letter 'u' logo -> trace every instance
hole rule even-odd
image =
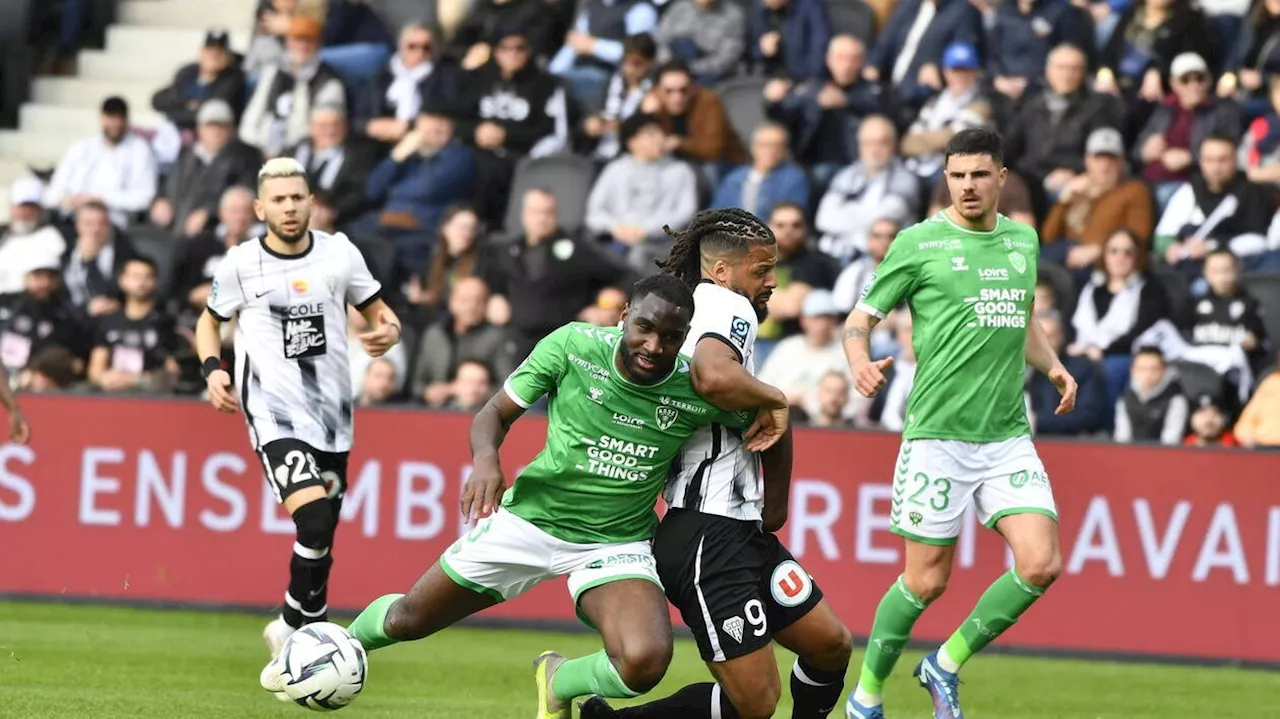
[[[771,582],[771,590],[774,601],[778,604],[787,607],[796,607],[808,600],[812,593],[813,587],[812,579],[804,569],[794,560],[787,560],[776,567],[772,573]]]

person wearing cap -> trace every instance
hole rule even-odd
[[[981,5],[990,8],[994,18],[985,19],[986,35],[996,41],[988,43],[988,67],[992,75],[994,88],[1016,103],[1031,90],[1037,90],[1045,73],[1047,57],[1053,48],[1063,44],[1090,49],[1094,47],[1093,21],[1087,10],[1074,3],[1051,0],[1036,0],[1016,2],[997,2],[982,0]]]
[[[759,381],[777,388],[786,395],[791,406],[804,407],[824,375],[830,372],[838,372],[851,379],[838,330],[843,318],[831,292],[825,289],[813,289],[805,297],[799,323],[803,333],[781,340],[769,354],[760,371]]]
[[[63,223],[70,224],[71,215],[81,206],[92,201],[100,202],[109,209],[112,223],[119,227],[126,226],[133,215],[147,211],[156,195],[159,172],[155,156],[149,142],[129,129],[128,106],[123,98],[111,95],[102,102],[100,118],[101,134],[83,139],[71,145],[58,162],[45,195],[45,206],[58,212]]]
[[[943,86],[940,68],[941,53],[953,43],[960,42],[976,46],[983,41],[982,16],[974,3],[939,0],[901,0],[893,10],[887,23],[876,37],[868,55],[863,75],[866,80],[892,87],[898,102],[909,108],[917,108],[931,95]]]
[[[588,198],[585,221],[588,232],[606,239],[618,253],[626,256],[630,265],[639,272],[652,274],[655,270],[654,260],[664,256],[670,246],[670,238],[663,230],[664,225],[683,227],[691,220],[697,209],[697,178],[690,164],[671,158],[663,148],[667,137],[658,119],[652,115],[638,112],[622,122],[620,135],[627,152],[607,165],[597,179]]]
[[[1084,51],[1072,45],[1060,45],[1051,51],[1046,62],[1044,91],[1025,100],[1006,133],[1004,149],[1007,163],[1022,176],[1030,187],[1042,190],[1050,203],[1068,182],[1082,172],[1086,141],[1090,133],[1099,127],[1125,128],[1125,108],[1118,98],[1090,90],[1085,83],[1088,59]]]
[[[401,29],[396,52],[373,79],[356,106],[353,119],[353,127],[362,128],[366,135],[391,148],[412,129],[424,97],[455,97],[459,91],[460,74],[456,63],[438,47],[436,35],[425,23],[411,22]]]
[[[20,293],[3,295],[0,299],[0,364],[11,374],[18,373],[43,351],[55,347],[65,348],[78,358],[81,369],[88,354],[90,333],[85,326],[82,316],[60,290],[61,282],[60,266],[57,257],[32,256],[19,268],[23,277]]]
[[[492,42],[493,56],[491,61],[464,76],[464,113],[459,119],[457,130],[459,137],[482,149],[503,156],[522,156],[527,154],[541,141],[556,132],[557,124],[567,128],[567,108],[556,79],[537,66],[532,57],[532,47],[522,28],[510,27],[497,31]]]
[[[151,222],[158,227],[171,230],[177,235],[188,238],[196,237],[215,222],[219,199],[226,188],[235,185],[256,187],[256,175],[263,161],[260,151],[239,140],[235,135],[235,118],[231,107],[223,99],[210,99],[198,110],[195,143],[181,151],[150,211]]]
[[[1086,142],[1085,172],[1068,182],[1059,195],[1041,227],[1042,259],[1066,265],[1069,269],[1088,273],[1101,255],[1104,243],[1116,230],[1127,229],[1136,237],[1146,240],[1154,228],[1155,212],[1149,188],[1140,180],[1129,176],[1126,150],[1120,130],[1104,126],[1093,131]]]
[[[196,62],[185,65],[177,71],[170,85],[156,92],[151,100],[153,108],[164,115],[182,131],[193,131],[198,121],[197,114],[202,105],[213,99],[223,100],[236,117],[243,110],[246,100],[246,79],[236,54],[231,51],[228,31],[224,29],[209,29],[206,34]]]
[[[1211,394],[1204,393],[1195,398],[1189,422],[1189,431],[1183,441],[1183,446],[1196,447],[1236,447],[1241,446],[1232,432],[1229,418],[1221,406],[1222,402]]]
[[[1137,138],[1135,158],[1141,166],[1143,179],[1154,186],[1158,205],[1163,209],[1174,192],[1194,174],[1196,157],[1205,138],[1215,135],[1239,136],[1242,122],[1240,108],[1235,101],[1216,98],[1212,92],[1212,76],[1205,58],[1195,53],[1184,53],[1177,56],[1171,64],[1170,81],[1173,91],[1156,107]]]
[[[943,52],[942,67],[945,84],[941,92],[929,99],[903,137],[900,151],[910,169],[933,184],[941,180],[944,157],[943,150],[954,133],[973,127],[989,127],[993,125],[992,108],[979,86],[978,77],[981,65],[977,49],[969,43],[953,43]]]
[[[241,140],[260,149],[268,157],[275,157],[287,147],[306,139],[311,109],[319,105],[336,105],[346,107],[346,91],[342,80],[333,68],[320,60],[318,55],[322,28],[319,21],[307,15],[296,15],[290,19],[286,35],[285,56],[279,63],[265,68],[240,122],[239,133]]]
[[[65,252],[66,242],[62,234],[53,226],[45,222],[45,211],[41,204],[44,191],[44,183],[32,176],[25,176],[13,181],[9,191],[10,211],[8,224],[0,227],[0,295],[22,292],[24,285],[25,267],[38,258],[51,258],[56,261]]]

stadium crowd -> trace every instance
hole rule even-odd
[[[360,406],[399,402],[467,411],[480,407],[540,337],[569,320],[615,325],[630,281],[654,271],[671,244],[663,225],[680,228],[702,207],[740,206],[768,220],[779,242],[778,286],[759,336],[762,379],[785,390],[801,420],[813,426],[900,429],[915,364],[909,312],[901,308],[876,330],[874,353],[897,358],[887,390],[872,402],[853,393],[838,328],[900,229],[948,204],[941,149],[956,130],[985,125],[1002,131],[1010,173],[999,205],[1004,215],[1039,228],[1042,246],[1035,310],[1082,386],[1077,412],[1056,417],[1057,393],[1044,377],[1028,374],[1027,406],[1037,433],[1194,445],[1280,447],[1280,376],[1274,370],[1280,329],[1280,0],[1101,0],[585,0],[481,0],[437,3],[435,17],[389,28],[374,1],[269,0],[259,8],[252,44],[243,55],[231,50],[228,32],[213,28],[152,103],[169,121],[162,128],[134,128],[123,98],[103,99],[100,134],[75,142],[55,166],[13,183],[10,224],[0,231],[0,359],[20,389],[35,392],[87,385],[105,392],[198,393],[203,390],[191,334],[225,250],[261,231],[252,208],[256,172],[265,158],[292,155],[308,168],[317,197],[312,228],[349,234],[408,321],[402,344],[376,361],[354,348],[352,372]]]

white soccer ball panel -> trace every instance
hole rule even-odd
[[[285,695],[301,706],[316,711],[331,711],[343,708],[352,702],[362,689],[368,673],[367,657],[364,648],[344,627],[328,622],[307,624],[291,634],[281,652],[282,668]]]

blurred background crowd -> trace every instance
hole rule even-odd
[[[1042,247],[1035,311],[1082,387],[1077,412],[1056,417],[1057,391],[1041,376],[1028,375],[1026,408],[1038,434],[1107,437],[1122,442],[1258,447],[1280,447],[1280,177],[1280,0],[806,0],[269,0],[258,6],[249,43],[238,48],[225,28],[211,28],[150,102],[164,122],[141,128],[122,96],[100,97],[100,131],[69,145],[55,166],[33,168],[9,187],[9,222],[0,229],[0,358],[20,389],[199,394],[202,390],[192,331],[226,249],[263,231],[253,212],[255,174],[264,159],[287,154],[308,167],[316,195],[313,229],[344,232],[358,245],[406,322],[402,345],[377,361],[352,348],[353,388],[360,406],[398,403],[466,411],[481,406],[541,336],[568,320],[616,325],[629,283],[650,272],[671,246],[663,225],[680,228],[702,207],[739,206],[767,220],[779,240],[778,282],[757,349],[761,378],[788,393],[798,420],[813,426],[900,429],[914,371],[910,314],[901,308],[877,329],[873,353],[897,358],[887,389],[873,402],[852,393],[838,328],[899,231],[948,204],[941,150],[955,131],[985,125],[1004,134],[1008,172],[1000,212],[1039,229]],[[62,0],[36,21],[41,76],[74,76],[87,0]]]

